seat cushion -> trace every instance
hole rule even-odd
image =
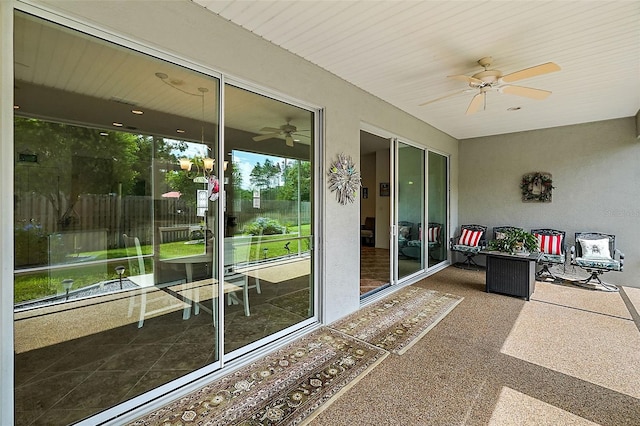
[[[580,257],[575,259],[575,263],[579,266],[585,268],[605,269],[607,270],[620,271],[621,265],[619,261],[613,259],[599,258],[588,258]]]
[[[479,253],[481,247],[475,246],[460,245],[462,244],[458,245],[453,245],[452,248],[453,251],[456,251],[468,253]]]
[[[545,253],[542,253],[538,261],[538,263],[554,263],[563,264],[565,261],[565,255],[557,255]]]

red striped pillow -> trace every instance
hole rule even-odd
[[[437,242],[440,230],[440,227],[429,227],[428,230],[428,241],[431,242]]]
[[[480,239],[482,235],[482,231],[475,231],[464,228],[462,231],[461,236],[459,240],[459,244],[473,247],[478,246]]]
[[[538,240],[538,248],[540,252],[548,254],[557,255],[562,255],[562,235],[548,235],[534,234]]]

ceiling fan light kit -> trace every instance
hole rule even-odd
[[[561,70],[559,66],[553,62],[549,62],[539,65],[527,68],[505,75],[500,70],[494,69],[489,69],[493,61],[492,57],[485,57],[478,60],[477,63],[485,69],[470,76],[464,75],[452,75],[447,77],[466,82],[472,91],[479,91],[473,97],[466,111],[467,115],[475,114],[481,107],[486,110],[486,102],[487,92],[491,91],[524,97],[537,100],[542,100],[547,98],[552,93],[545,90],[509,84],[513,82]],[[426,105],[461,93],[465,93],[471,90],[465,89],[420,104],[420,106]]]

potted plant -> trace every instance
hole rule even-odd
[[[505,252],[512,254],[527,254],[538,250],[538,239],[531,233],[521,229],[511,229],[504,232],[502,238],[497,239],[490,241],[488,246],[489,250]]]

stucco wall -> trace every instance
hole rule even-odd
[[[534,131],[464,140],[460,142],[459,223],[479,223],[491,227],[503,225],[521,226],[526,229],[548,227],[567,231],[568,244],[573,244],[575,232],[594,231],[615,234],[617,245],[626,255],[624,271],[608,273],[604,278],[608,282],[640,288],[640,216],[640,143],[635,136],[635,118],[613,120]],[[521,201],[520,182],[523,174],[537,171],[552,173],[554,189],[552,203],[525,203]]]
[[[354,158],[359,158],[359,139],[361,123],[368,123],[411,141],[452,155],[452,176],[457,173],[458,142],[450,136],[347,83],[335,76],[186,0],[175,1],[151,2],[111,1],[105,2],[54,1],[34,2],[61,14],[184,59],[204,68],[222,72],[275,92],[324,108],[325,118],[324,128],[325,136],[322,157],[318,163],[322,179],[326,178],[326,165],[341,152]],[[337,203],[335,194],[328,192],[323,180],[321,196],[324,200],[320,220],[324,230],[320,237],[321,273],[324,286],[321,298],[324,309],[322,319],[327,323],[359,309],[359,250],[360,202],[344,206]],[[456,188],[452,188],[452,210],[457,211]]]

